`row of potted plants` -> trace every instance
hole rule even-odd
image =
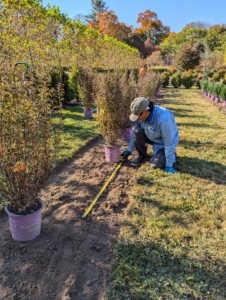
[[[98,121],[102,135],[105,141],[105,150],[106,162],[118,162],[120,159],[120,145],[117,139],[121,138],[124,140],[130,140],[132,132],[132,125],[129,120],[130,108],[130,104],[135,97],[143,96],[151,100],[158,92],[162,84],[163,78],[161,74],[153,72],[148,72],[136,82],[133,71],[123,71],[117,70],[105,73],[95,73],[90,69],[83,69],[80,77],[81,97],[84,108],[84,117],[88,118],[92,117],[92,106],[96,104],[98,111]]]
[[[223,106],[226,107],[226,85],[220,82],[210,82],[206,80],[202,80],[201,82],[201,86],[202,94],[209,97],[211,99],[217,103],[223,101]]]
[[[49,77],[45,76],[37,79],[30,74],[25,82],[23,74],[16,74],[16,70],[7,65],[0,69],[0,74],[2,78],[0,92],[1,96],[0,111],[0,193],[7,200],[8,204],[5,209],[9,217],[10,227],[13,239],[20,242],[32,240],[40,234],[41,224],[41,212],[44,204],[38,199],[38,194],[43,184],[47,179],[56,162],[56,156],[60,143],[60,128],[54,128],[51,117],[54,107],[55,96],[59,97],[58,104],[62,102],[60,98],[62,94],[60,86],[56,96],[49,87]],[[130,103],[136,97],[143,95],[151,100],[161,87],[162,79],[161,75],[149,73],[139,82],[135,82],[133,72],[128,73],[119,71],[95,74],[89,69],[81,73],[81,87],[83,94],[84,105],[90,105],[92,100],[99,108],[98,122],[106,144],[105,153],[107,162],[118,162],[120,158],[120,144],[118,148],[118,139],[122,137],[122,131],[127,130],[126,140],[131,138],[131,125],[128,121],[130,112]]]

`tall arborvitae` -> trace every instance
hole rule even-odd
[[[94,21],[96,20],[96,16],[99,12],[103,10],[106,11],[107,11],[108,7],[106,7],[106,2],[105,2],[101,0],[91,0],[92,8],[93,6],[92,13],[90,14],[85,16],[85,20],[88,22]]]

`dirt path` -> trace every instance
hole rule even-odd
[[[136,170],[130,166],[129,162],[124,163],[85,221],[81,216],[84,211],[97,194],[114,169],[116,164],[105,163],[103,140],[99,138],[79,152],[72,161],[61,167],[49,180],[41,193],[41,198],[44,202],[42,228],[41,235],[35,240],[25,243],[19,243],[12,240],[7,216],[3,211],[0,216],[1,235],[0,240],[0,299],[9,300],[29,299],[34,300],[81,300],[103,300],[106,282],[111,262],[114,258],[113,251],[121,224],[129,207],[129,194],[131,187],[134,183]],[[126,142],[123,142],[123,149],[126,149]]]

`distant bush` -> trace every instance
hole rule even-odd
[[[189,89],[190,88],[193,86],[194,78],[193,80],[193,75],[191,71],[185,71],[182,73],[181,80],[181,84],[183,84],[185,88]]]
[[[208,82],[207,91],[209,93],[212,95],[213,90],[214,86],[215,83],[213,82]]]
[[[223,85],[220,92],[220,96],[219,94],[221,100],[223,101],[226,100],[226,85]]]
[[[163,87],[165,87],[169,85],[169,82],[170,76],[169,72],[164,72],[162,73],[163,77],[163,82],[162,83]]]
[[[219,70],[215,73],[213,75],[211,79],[211,81],[216,82],[220,82],[220,81],[224,83],[226,83],[225,79],[226,75],[226,69],[221,69]]]
[[[160,67],[156,66],[157,67],[148,67],[147,71],[148,69],[148,71],[157,72],[163,73],[164,72],[168,72],[168,69],[164,67]]]
[[[207,91],[208,83],[208,81],[203,79],[204,80],[200,80],[201,89],[204,91]]]
[[[216,82],[213,87],[212,91],[212,95],[218,97],[219,97],[221,90],[223,86],[223,84],[219,82]]]
[[[177,72],[172,76],[171,83],[173,86],[173,87],[177,88],[181,86],[181,76],[180,72]]]
[[[176,68],[171,66],[169,69],[170,75],[171,76],[177,72],[177,69]]]

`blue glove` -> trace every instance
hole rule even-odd
[[[165,167],[164,170],[165,172],[173,174],[178,172],[178,170],[177,170],[172,167]]]
[[[130,151],[126,150],[121,153],[121,157],[124,159],[128,158],[128,156],[132,153]]]

